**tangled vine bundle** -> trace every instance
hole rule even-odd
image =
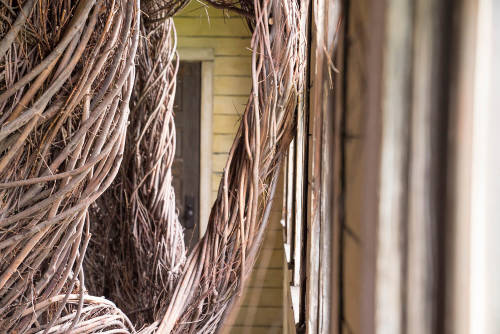
[[[177,216],[171,169],[175,153],[175,129],[173,115],[176,76],[179,63],[175,53],[175,33],[172,19],[158,24],[141,24],[141,33],[145,38],[140,38],[135,84],[123,161],[119,175],[111,186],[91,209],[91,231],[93,236],[84,267],[90,291],[95,294],[108,296],[137,323],[143,324],[152,322],[158,312],[164,311],[177,279],[182,271],[186,256],[182,228]]]
[[[187,258],[175,207],[171,169],[175,146],[175,130],[172,111],[178,60],[175,53],[175,30],[170,17],[187,1],[85,0],[8,0],[1,3],[0,36],[0,330],[12,333],[100,332],[119,333],[212,333],[218,329],[253,266],[267,222],[281,160],[293,135],[294,109],[303,88],[306,59],[305,21],[309,2],[294,0],[257,0],[238,3],[219,1],[212,3],[245,15],[252,27],[252,91],[228,159],[217,197],[210,215],[207,232]],[[109,275],[110,264],[121,266],[120,275]],[[104,292],[113,302],[88,292]]]

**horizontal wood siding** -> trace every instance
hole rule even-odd
[[[239,333],[252,334],[258,334],[283,333],[282,327],[283,317],[283,263],[284,259],[283,248],[283,236],[282,227],[280,221],[282,213],[281,209],[283,192],[282,178],[277,186],[275,198],[271,211],[269,225],[265,235],[263,244],[258,257],[253,271],[245,285],[243,293],[239,301],[237,306],[228,319],[222,333],[227,334]]]

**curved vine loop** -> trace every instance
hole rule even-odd
[[[117,173],[122,159],[129,111],[129,101],[132,93],[135,73],[134,62],[139,32],[138,2],[119,0],[43,1],[28,0],[23,3],[12,1],[0,7],[2,18],[0,25],[0,292],[0,326],[2,332],[13,333],[33,332],[32,328],[46,328],[45,333],[65,319],[67,328],[77,328],[88,313],[86,307],[90,297],[86,295],[82,262],[90,238],[88,208],[109,186]]]
[[[134,323],[140,325],[152,323],[159,313],[163,313],[171,298],[171,294],[182,271],[186,258],[182,227],[178,219],[172,182],[172,164],[174,159],[176,142],[173,109],[176,84],[175,79],[179,64],[175,51],[176,43],[173,19],[168,19],[152,26],[141,23],[142,38],[139,45],[136,80],[131,103],[131,111],[123,161],[116,181],[96,203],[91,212],[92,227],[95,243],[90,249],[86,260],[85,269],[89,277],[88,289],[94,294],[107,296],[129,315]]]

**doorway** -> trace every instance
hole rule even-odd
[[[174,108],[176,128],[176,152],[172,170],[175,193],[180,222],[185,229],[184,238],[187,249],[191,250],[199,240],[200,200],[199,196],[200,182],[200,121],[201,99],[201,62],[181,62],[179,67]]]

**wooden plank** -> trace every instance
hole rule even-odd
[[[342,323],[342,328],[341,333],[344,334],[353,334],[358,333],[353,330],[352,331],[352,327],[347,320],[344,320]]]
[[[271,211],[271,214],[269,218],[271,222],[268,227],[266,233],[273,232],[281,232],[282,234],[282,227],[280,223],[281,217],[281,213],[277,211]],[[282,247],[278,247],[278,249],[282,249]]]
[[[294,322],[297,326],[300,322],[300,286],[295,286],[291,285],[289,289],[290,289],[290,295],[292,308],[293,312],[293,316]]]
[[[212,168],[214,172],[222,172],[225,166],[227,161],[228,153],[215,153],[211,155],[212,161]]]
[[[359,208],[360,202],[363,197],[364,185],[364,157],[365,153],[363,150],[365,144],[360,139],[353,139],[348,141],[344,144],[345,156],[345,225],[348,230],[348,233],[354,236],[362,242],[362,233],[363,235],[361,220],[363,213]]]
[[[283,259],[282,264],[283,264],[282,289],[282,326],[284,334],[289,334],[290,332],[288,328],[288,319],[289,315],[288,308],[289,310],[288,300],[289,282],[288,275],[289,277],[288,263],[287,259]],[[286,170],[283,176],[286,177]],[[283,193],[286,194],[286,192]],[[286,202],[283,203],[286,204]],[[286,186],[286,181],[285,184]]]
[[[314,71],[310,71],[309,85],[311,86],[309,112],[309,146],[308,159],[309,163],[308,174],[309,189],[308,190],[308,204],[307,225],[309,233],[307,235],[307,250],[308,278],[306,296],[306,325],[307,333],[314,334],[318,334],[319,296],[319,271],[320,249],[320,227],[319,210],[320,192],[319,188],[320,180],[320,152],[319,147],[320,141],[321,117],[321,109],[318,105],[317,90],[318,90],[316,82],[321,82],[318,76],[322,72]],[[323,53],[317,53],[317,38],[314,38],[310,41],[311,45],[311,50],[310,69],[317,68],[317,62],[321,60]],[[318,29],[322,29],[320,26],[312,25],[312,36],[319,34]],[[320,10],[322,8],[315,7],[321,3],[319,2],[313,4],[313,12]]]
[[[250,77],[241,77],[219,76],[215,76],[214,81],[214,95],[229,95],[227,96],[235,95],[239,95],[246,96],[250,93],[251,87],[251,82],[252,82]]]
[[[363,10],[368,13],[366,20],[366,29],[361,33],[366,44],[365,57],[363,61],[366,84],[363,89],[365,93],[363,100],[364,104],[362,113],[365,115],[363,139],[364,168],[362,202],[359,209],[363,212],[361,227],[361,238],[363,242],[362,251],[362,257],[361,288],[362,292],[361,303],[361,333],[368,334],[375,334],[375,314],[376,310],[375,303],[377,231],[379,212],[379,190],[381,127],[381,108],[382,90],[383,52],[385,28],[385,3],[366,0],[365,2],[367,9]],[[343,43],[348,43],[349,39],[344,39]],[[346,61],[350,55],[346,54]]]
[[[214,204],[215,200],[217,197],[217,191],[212,191],[211,198],[211,203],[210,207]]]
[[[256,288],[252,287],[245,287],[245,291],[242,300],[241,305],[246,306],[263,306],[282,307],[282,299],[283,289],[281,284],[279,288],[261,287]],[[279,279],[282,279],[282,275],[280,275]]]
[[[282,212],[277,210],[272,210],[270,213],[270,217],[271,221],[280,222],[282,217]],[[282,231],[282,227],[281,224],[276,224],[271,227],[270,225],[270,229]],[[281,250],[281,247],[280,248]]]
[[[293,177],[294,169],[294,140],[292,140],[289,147],[287,157],[287,191],[286,195],[287,199],[286,210],[286,229],[285,233],[286,237],[286,243],[292,252],[292,245],[293,235],[292,233],[293,223],[292,219],[293,215],[293,205],[294,183]]]
[[[344,104],[345,116],[344,143],[345,197],[345,225],[348,229],[350,234],[355,234],[357,238],[361,239],[362,232],[361,217],[364,211],[359,209],[363,197],[364,187],[364,160],[365,156],[364,145],[366,127],[365,122],[366,114],[365,110],[366,102],[366,78],[371,75],[371,69],[367,69],[365,62],[366,52],[369,46],[369,16],[371,12],[372,2],[364,0],[350,3],[347,24],[345,33],[350,42],[348,47],[343,50],[344,55],[337,57],[338,66],[342,66],[346,78],[345,87],[338,88],[344,91],[342,100],[338,104]],[[339,47],[344,47],[344,44],[339,44]],[[343,43],[342,39],[338,40]]]
[[[353,333],[374,333],[373,309],[374,299],[375,235],[376,223],[373,218],[378,215],[372,211],[364,222],[365,210],[361,209],[369,202],[376,208],[377,189],[370,189],[369,196],[364,195],[368,188],[366,180],[367,172],[371,173],[370,177],[378,178],[378,162],[367,164],[366,160],[370,154],[378,155],[378,140],[368,139],[368,131],[375,131],[381,127],[378,123],[367,125],[368,113],[367,108],[380,108],[379,104],[371,105],[367,100],[368,91],[367,82],[372,75],[377,79],[377,71],[367,64],[367,52],[373,43],[371,37],[373,7],[377,6],[373,1],[359,1],[350,3],[348,10],[347,26],[342,29],[339,38],[339,50],[335,62],[345,76],[345,85],[338,79],[333,85],[337,87],[336,94],[336,109],[344,110],[344,123],[342,145],[344,160],[344,220],[341,239],[342,245],[342,283],[341,287],[343,316],[342,323],[342,331]],[[347,48],[345,40],[350,41]],[[379,24],[384,25],[382,20]]]
[[[228,153],[234,140],[234,135],[220,134],[214,134],[213,137],[213,153]]]
[[[362,253],[362,245],[352,238],[350,235],[346,234],[344,237],[343,255],[345,260],[344,263],[343,275],[344,289],[344,313],[345,321],[348,322],[353,333],[361,333],[362,318],[361,313],[362,293],[361,284],[362,276],[361,278]]]
[[[306,119],[304,109],[304,97],[301,95],[296,111],[297,122],[295,142],[294,180],[293,181],[295,185],[293,199],[295,203],[294,218],[292,223],[296,227],[294,228],[293,257],[294,262],[293,275],[293,285],[300,287],[302,283],[302,276],[305,274],[304,269],[304,265],[302,257],[302,253],[304,246],[303,241],[304,227],[303,229],[304,195],[304,164],[307,162],[304,160],[305,148],[305,142],[307,138],[305,134]],[[299,303],[298,307],[300,308],[303,302],[299,297]]]
[[[283,189],[285,184],[283,170],[286,168],[282,168],[280,171],[280,175],[278,177],[277,186],[276,184],[277,189],[271,209],[271,212],[275,212],[279,213],[279,218],[277,222],[280,227],[283,227],[282,223],[282,219],[284,218],[283,204],[284,196]]]
[[[291,293],[292,298],[295,322],[300,323],[305,323],[305,303],[306,275],[306,264],[303,255],[306,245],[304,241],[305,235],[305,228],[304,213],[307,209],[305,206],[305,180],[307,179],[306,170],[308,162],[305,158],[306,148],[308,138],[306,133],[307,119],[305,108],[307,101],[306,91],[301,91],[298,97],[298,102],[296,110],[296,116],[297,122],[296,127],[294,163],[293,164],[294,174],[293,178],[294,186],[293,196],[294,206],[294,215],[292,223],[293,241],[291,250],[293,259],[293,267]],[[307,16],[308,7],[304,5],[301,9],[303,18]],[[306,30],[305,25],[301,29]],[[304,19],[303,24],[307,24]]]
[[[180,48],[184,48],[201,47],[206,48],[208,47],[213,48],[215,57],[224,56],[251,56],[250,43],[250,37],[219,36],[216,37],[212,36],[196,37],[188,36],[179,37],[178,46]]]
[[[500,234],[500,211],[498,207],[500,196],[500,157],[498,153],[498,143],[500,143],[500,132],[498,128],[500,121],[500,96],[498,89],[500,82],[500,68],[498,60],[500,59],[500,3],[496,1],[478,1],[475,72],[474,89],[474,106],[472,111],[473,125],[471,172],[471,186],[472,193],[470,205],[470,254],[471,262],[470,285],[470,333],[497,333],[500,328],[498,315],[500,311],[500,289],[498,282],[500,275],[500,268],[498,261],[500,254],[500,244],[498,238]]]
[[[243,96],[214,96],[214,114],[218,114],[237,115],[241,117],[243,115],[246,105],[248,101],[248,92]]]
[[[450,82],[456,83],[450,87],[449,131],[450,137],[447,153],[448,163],[447,173],[448,200],[446,204],[448,211],[446,222],[450,230],[446,241],[447,251],[445,297],[445,328],[444,333],[465,334],[471,333],[471,320],[475,320],[470,316],[471,286],[470,278],[471,272],[471,262],[470,245],[471,227],[474,223],[471,219],[471,210],[472,184],[471,171],[474,158],[472,152],[474,118],[474,90],[476,70],[476,51],[478,20],[477,10],[479,1],[463,1],[455,14],[457,23],[453,34],[456,36],[456,62],[450,72]]]
[[[403,288],[403,262],[404,252],[401,245],[404,230],[403,225],[406,220],[406,212],[407,177],[406,173],[407,155],[407,139],[409,119],[409,106],[411,74],[410,70],[412,27],[412,1],[388,2],[387,7],[386,32],[384,50],[384,63],[382,101],[382,124],[380,181],[378,229],[377,236],[378,241],[376,267],[376,294],[375,317],[376,333],[394,334],[403,332],[403,315],[404,309],[402,292]]]
[[[222,173],[218,172],[213,172],[212,175],[211,179],[212,179],[211,183],[212,187],[212,191],[218,191],[219,185],[222,177]]]
[[[230,134],[234,136],[238,129],[240,122],[241,117],[238,115],[220,115],[218,114],[213,116],[213,130],[214,134]]]
[[[251,57],[249,56],[246,57],[220,56],[215,59],[215,66],[214,75],[227,75],[250,76],[251,74]]]
[[[446,195],[444,185],[446,163],[444,154],[447,141],[446,110],[448,106],[447,91],[443,91],[443,69],[449,61],[446,42],[449,38],[443,26],[450,24],[443,14],[450,10],[441,3],[430,0],[417,1],[414,9],[413,56],[411,136],[410,143],[408,205],[407,310],[406,330],[407,334],[442,332],[438,327],[444,315],[440,309],[439,301],[443,299],[443,294],[439,291],[445,287],[440,284],[440,271],[444,264],[441,256],[444,237],[440,237],[444,232],[443,217],[445,217],[445,207],[442,202]]]
[[[246,286],[254,288],[264,288],[262,287],[271,288],[282,288],[282,271],[281,267],[279,268],[258,268],[252,271]]]
[[[262,326],[268,326],[281,327],[281,307],[267,307],[261,306],[257,307],[251,306],[241,306],[240,311],[235,320],[233,325]]]
[[[307,239],[307,249],[306,253],[308,272],[307,271],[308,278],[306,296],[306,324],[307,332],[316,334],[318,326],[319,284],[319,242],[320,230],[318,213],[318,192],[317,161],[315,157],[318,153],[317,146],[317,138],[314,136],[309,136],[309,156],[308,181],[310,185],[308,192],[308,202],[307,225],[308,230]],[[310,108],[310,114],[309,133],[317,133],[319,110]],[[313,67],[315,57],[311,61]],[[313,80],[313,75],[310,79]],[[314,50],[314,43],[312,47]]]
[[[178,52],[179,58],[183,61],[213,61],[214,59],[214,53],[213,48],[208,48],[193,47],[189,48],[178,48]]]
[[[283,327],[286,333],[291,334],[295,334],[296,330],[294,317],[290,291],[290,284],[292,280],[292,270],[288,270],[288,263],[284,262],[283,291]]]
[[[343,134],[341,130],[341,121],[342,110],[335,108],[334,90],[331,89],[329,59],[334,56],[334,45],[339,19],[340,12],[339,3],[324,1],[313,3],[314,21],[311,25],[312,35],[316,37],[313,41],[311,53],[310,94],[310,118],[311,144],[309,149],[311,162],[310,168],[311,172],[309,183],[311,190],[309,197],[311,206],[308,223],[311,236],[308,242],[310,249],[308,256],[310,269],[308,282],[311,282],[307,292],[307,322],[306,327],[308,333],[337,333],[340,328],[339,323],[341,311],[339,307],[339,296],[340,244],[339,240],[341,221],[341,185],[340,181],[341,171],[341,139]]]
[[[177,28],[177,33],[179,37],[190,36],[202,37],[205,36],[219,36],[242,37],[246,37],[250,35],[249,30],[244,20],[240,18],[212,18],[209,20],[205,18],[175,17],[174,21]]]
[[[277,229],[267,230],[264,236],[264,240],[262,243],[262,248],[265,249],[281,249],[283,246],[283,233],[279,227],[275,228]],[[274,224],[272,225],[276,225],[278,224]]]
[[[255,264],[254,270],[258,268],[266,269],[277,269],[281,268],[284,255],[283,250],[266,249],[262,249],[260,252]]]

